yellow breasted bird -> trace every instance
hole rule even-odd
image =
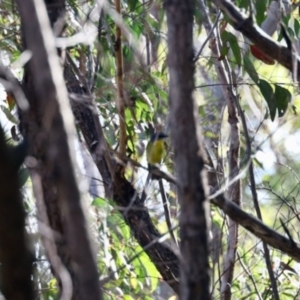
[[[149,167],[149,168],[161,163],[163,158],[165,154],[165,150],[164,139],[168,137],[168,135],[162,132],[158,132],[153,134],[152,135],[146,149],[147,160]]]

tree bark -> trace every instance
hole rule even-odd
[[[32,271],[33,255],[29,250],[28,237],[25,228],[25,212],[23,206],[19,189],[19,185],[18,170],[25,157],[26,151],[23,143],[16,148],[12,148],[7,146],[2,128],[0,126],[0,261],[1,265],[0,272],[0,288],[6,299],[25,300],[29,300],[34,299],[33,285],[32,280]]]
[[[167,14],[168,36],[168,64],[170,76],[169,93],[171,128],[171,134],[175,155],[175,166],[177,177],[178,196],[181,207],[180,224],[181,250],[180,275],[180,299],[209,299],[210,272],[208,258],[209,254],[208,245],[208,231],[209,233],[207,190],[204,166],[205,155],[200,132],[196,117],[196,108],[193,97],[194,86],[193,19],[195,7],[195,0],[166,0],[164,4]]]
[[[137,190],[134,187],[122,174],[122,169],[114,167],[115,163],[110,154],[98,117],[91,118],[91,115],[95,114],[96,109],[92,103],[84,104],[75,102],[71,102],[78,126],[83,134],[86,144],[103,180],[106,195],[111,195],[116,205],[122,208],[120,212],[140,245],[145,251],[163,278],[178,295],[179,291],[179,263],[178,258],[172,250],[167,246],[159,242],[161,235],[154,225],[147,209],[142,202]],[[68,88],[76,97],[80,98],[88,92],[80,87],[80,83],[84,85],[84,82],[79,82],[74,73],[77,70],[71,70],[69,65],[65,65],[65,74]]]
[[[51,200],[50,206],[54,208],[55,212],[48,210],[52,221],[57,220],[65,253],[62,259],[67,266],[72,276],[74,293],[72,298],[81,299],[102,299],[99,285],[97,268],[92,252],[80,199],[79,185],[74,172],[75,160],[72,154],[74,146],[75,131],[73,118],[59,62],[52,32],[44,3],[40,0],[17,1],[21,17],[23,38],[27,49],[31,51],[32,57],[27,66],[24,84],[30,104],[30,110],[24,121],[24,133],[28,135],[30,155],[36,160],[35,171],[40,175],[43,186],[43,192],[45,196],[45,201]],[[57,4],[62,8],[63,1],[48,1],[47,4],[53,9]]]

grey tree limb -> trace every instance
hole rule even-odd
[[[263,241],[270,246],[281,251],[297,261],[300,261],[300,244],[282,235],[266,225],[261,221],[255,217],[244,211],[234,203],[226,199],[222,193],[215,198],[210,200],[212,203],[222,209],[225,214],[235,221],[240,225],[252,233]]]
[[[209,208],[207,198],[206,172],[204,167],[205,155],[202,138],[196,117],[196,108],[193,97],[194,86],[193,35],[193,19],[196,3],[192,0],[165,0],[164,5],[167,17],[168,35],[168,65],[170,77],[169,88],[170,118],[171,137],[175,154],[175,166],[177,177],[178,198],[181,206],[180,223],[181,250],[180,263],[180,299],[209,299],[210,271],[208,259],[209,255],[208,244],[209,218]]]
[[[215,34],[213,28],[211,21],[206,10],[207,8],[203,1],[204,0],[199,0],[199,7],[202,14],[203,23],[208,36],[210,36],[209,43],[213,58],[215,68],[219,80],[222,84],[221,88],[223,93],[224,101],[228,108],[228,121],[230,128],[230,144],[228,153],[229,181],[236,177],[239,172],[240,158],[240,137],[239,120],[237,106],[238,98],[234,89],[232,78],[232,71],[229,65],[227,58],[223,60],[219,60],[220,55],[220,43]],[[231,289],[235,266],[238,242],[238,224],[229,218],[228,223],[227,248],[227,252],[225,256],[223,270],[221,278],[221,299],[227,300],[231,298]],[[233,182],[229,187],[227,193],[229,199],[239,205],[241,205],[241,182],[239,178]]]
[[[77,180],[75,175],[74,142],[75,133],[74,122],[64,81],[55,46],[54,39],[44,2],[40,0],[17,1],[22,23],[22,32],[26,47],[33,54],[28,66],[28,70],[32,84],[32,94],[36,101],[31,107],[31,113],[39,119],[30,120],[36,125],[35,130],[28,130],[29,140],[31,144],[31,154],[38,159],[37,170],[40,164],[48,167],[52,170],[51,174],[58,206],[59,213],[62,217],[62,224],[64,232],[64,237],[69,252],[74,274],[73,281],[75,295],[79,299],[102,299],[98,279],[98,273],[95,260],[93,256],[81,203],[81,199]],[[42,157],[34,151],[37,141],[44,152]],[[52,1],[53,5],[59,1]]]

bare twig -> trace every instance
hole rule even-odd
[[[242,210],[237,205],[230,201],[225,198],[223,194],[216,196],[216,198],[211,200],[212,203],[222,209],[224,212],[226,214],[236,222],[252,233],[270,246],[279,250],[288,255],[297,261],[300,261],[300,244],[296,242],[292,243],[289,238],[287,238],[277,232],[263,223],[258,219],[254,217]]]
[[[41,234],[44,243],[43,243],[48,257],[55,274],[59,277],[62,288],[61,296],[60,300],[68,300],[72,298],[73,289],[72,284],[71,276],[66,268],[63,264],[58,254],[57,249],[55,242],[55,235],[52,229],[51,229],[43,197],[43,193],[40,175],[33,169],[31,171],[31,175],[33,186],[34,191],[37,202],[38,215],[39,217],[38,221],[39,231]],[[44,230],[45,227],[48,230]],[[30,159],[33,160],[33,158]]]
[[[177,244],[177,240],[176,239],[172,228],[170,211],[169,208],[169,204],[165,194],[164,188],[163,184],[162,179],[160,179],[158,180],[159,184],[160,192],[162,199],[164,211],[165,218],[167,225],[169,231],[172,239],[173,239],[174,243]]]
[[[220,15],[221,17],[221,13],[220,10],[215,21],[212,27],[210,24],[210,22],[208,27],[211,27],[204,42],[202,44],[197,54],[194,59],[195,63],[198,60],[203,50],[207,43],[214,35],[214,31],[219,21]],[[203,9],[203,7],[200,8]],[[206,23],[206,20],[205,21]]]
[[[17,103],[20,109],[24,111],[28,110],[29,106],[29,104],[25,96],[20,84],[18,80],[12,73],[9,69],[4,66],[2,61],[0,59],[0,78],[3,78],[7,80],[10,86],[8,90],[14,94]]]
[[[239,260],[239,262],[241,265],[243,269],[250,279],[256,292],[256,294],[259,300],[262,300],[262,298],[257,287],[257,285],[251,273],[251,270],[248,270],[246,266],[244,264],[241,257],[240,258],[239,252],[237,252],[237,256]]]
[[[119,148],[120,156],[123,157],[126,155],[126,144],[127,140],[126,131],[125,108],[124,87],[124,75],[122,45],[122,34],[121,27],[117,24],[116,31],[116,40],[115,44],[116,58],[116,64],[117,68],[116,72],[117,90],[117,97],[116,101],[119,117],[119,123],[120,133]],[[122,17],[121,10],[121,0],[115,0],[116,9],[117,13]]]
[[[230,145],[228,161],[229,159],[229,180],[232,181],[239,173],[239,160],[240,136],[238,124],[238,115],[236,105],[236,96],[234,92],[231,77],[231,71],[226,57],[223,61],[218,60],[221,54],[219,48],[210,19],[206,11],[206,7],[203,0],[199,0],[200,9],[202,13],[204,25],[208,36],[210,36],[210,46],[214,59],[214,63],[219,79],[222,84],[222,91],[227,104],[229,117],[230,131]],[[229,233],[227,239],[227,243],[228,247],[226,257],[224,261],[224,271],[222,276],[221,293],[222,299],[230,299],[231,295],[231,290],[235,261],[238,238],[238,225],[231,219],[229,219]],[[240,179],[236,179],[234,183],[229,186],[228,192],[229,198],[238,205],[240,205]]]
[[[264,251],[266,264],[270,279],[272,287],[273,294],[275,300],[279,300],[279,297],[277,285],[275,276],[273,271],[272,264],[269,251],[268,246],[264,241],[263,244]],[[250,185],[253,201],[257,216],[261,221],[262,219],[262,215],[261,213],[257,195],[255,180],[252,159],[250,162],[249,169]],[[247,124],[246,122],[245,115],[240,106],[239,102],[237,100],[237,104],[239,112],[242,122],[246,143],[247,148],[248,156],[251,156],[251,142],[249,137]]]

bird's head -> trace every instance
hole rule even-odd
[[[168,137],[168,135],[166,133],[162,132],[158,132],[153,134],[152,135],[150,139],[150,142],[154,142],[155,141],[164,139]]]

